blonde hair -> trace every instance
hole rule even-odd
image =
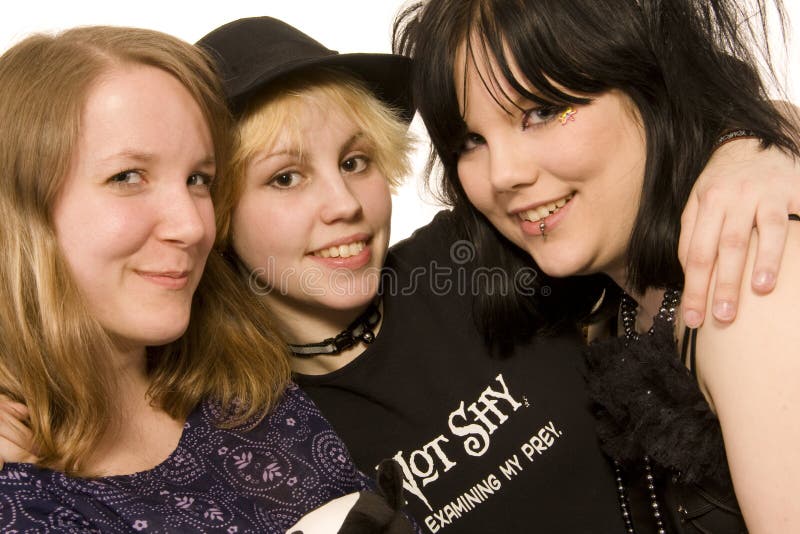
[[[302,130],[309,125],[302,123],[300,110],[305,106],[314,106],[320,109],[338,109],[357,125],[373,149],[372,158],[393,189],[410,173],[410,152],[414,141],[399,113],[380,100],[359,80],[342,70],[317,69],[313,71],[302,71],[270,86],[248,102],[235,127],[233,156],[228,174],[230,179],[219,188],[217,199],[217,240],[222,249],[230,252],[231,242],[230,238],[232,213],[241,196],[248,164],[259,151],[272,146],[280,139],[288,139],[302,152]]]
[[[135,64],[157,67],[178,79],[196,101],[208,123],[214,141],[216,162],[225,162],[229,154],[230,121],[223,94],[211,63],[198,49],[178,39],[152,30],[100,26],[71,29],[58,35],[33,35],[0,56],[0,251],[0,340],[0,391],[28,405],[35,444],[43,465],[83,475],[80,459],[87,456],[109,427],[109,401],[115,380],[108,364],[111,348],[110,338],[89,312],[59,250],[51,218],[53,204],[67,174],[79,134],[81,113],[90,89],[103,74],[120,65]],[[265,310],[241,285],[220,258],[212,254],[193,301],[191,324],[183,337],[167,346],[148,348],[149,398],[173,417],[183,418],[205,397],[220,401],[233,414],[226,424],[236,425],[264,413],[278,397],[290,375],[286,350],[271,328]]]

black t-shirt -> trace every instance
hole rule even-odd
[[[449,212],[442,212],[427,226],[389,250],[383,287],[384,320],[376,340],[365,352],[344,368],[323,376],[296,376],[296,381],[309,394],[346,443],[358,467],[370,474],[381,459],[393,457],[402,465],[408,510],[427,532],[514,533],[616,533],[624,530],[611,466],[599,450],[583,380],[581,340],[561,337],[537,338],[505,359],[491,358],[472,320],[469,258],[457,250],[463,245],[452,238]]]

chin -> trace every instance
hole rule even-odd
[[[376,298],[376,291],[363,294],[355,294],[335,296],[330,296],[322,300],[319,304],[323,307],[333,310],[343,311],[342,312],[355,310],[364,308]]]
[[[165,345],[178,339],[185,334],[189,324],[188,317],[184,318],[165,318],[163,322],[146,326],[142,328],[142,340],[146,346],[156,346]]]
[[[559,257],[559,254],[554,254],[550,253],[546,257],[538,258],[532,255],[533,260],[535,261],[541,271],[547,275],[554,278],[564,278],[572,276],[588,274],[585,262],[581,261],[576,258],[572,258],[565,254]]]

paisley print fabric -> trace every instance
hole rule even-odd
[[[136,532],[149,533],[186,532],[217,532],[229,534],[251,532],[282,533],[307,513],[334,498],[371,487],[371,481],[356,469],[346,448],[314,405],[296,386],[291,386],[278,406],[252,430],[220,429],[213,425],[220,411],[213,403],[203,403],[187,418],[183,434],[175,451],[162,463],[150,470],[134,474],[90,479],[76,478],[28,464],[7,464],[0,473],[0,531],[7,533],[39,532],[98,533]]]

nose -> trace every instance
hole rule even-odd
[[[352,179],[348,180],[337,173],[333,173],[324,179],[325,187],[322,193],[324,196],[320,213],[322,221],[327,224],[331,224],[338,221],[346,221],[356,219],[362,212],[362,206],[354,188],[358,187],[358,179]]]
[[[210,197],[195,194],[185,186],[172,188],[162,196],[160,209],[161,213],[157,232],[160,239],[186,247],[194,245],[206,238],[210,228],[214,229],[212,224],[206,224],[209,216],[213,218],[213,210]]]
[[[524,148],[516,147],[510,141],[496,144],[490,152],[489,175],[490,182],[497,192],[510,192],[524,188],[533,184],[539,179],[539,168],[532,153]]]

